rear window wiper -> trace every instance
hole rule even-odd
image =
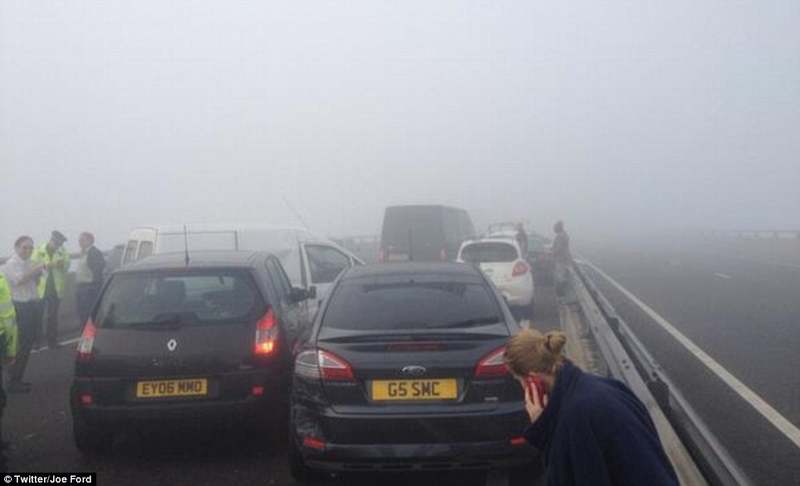
[[[471,327],[487,324],[495,324],[501,322],[500,318],[496,316],[486,316],[484,317],[480,317],[450,322],[429,324],[424,327],[432,329]]]

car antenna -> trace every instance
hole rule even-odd
[[[285,195],[282,195],[282,197],[283,201],[292,214],[297,218],[306,230],[310,230],[308,226],[301,216],[296,210],[289,202]]]
[[[187,225],[184,225],[184,235],[185,257],[185,263],[186,267],[188,267],[190,262],[190,259],[188,245],[188,232]]]

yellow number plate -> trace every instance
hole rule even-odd
[[[425,380],[377,380],[372,382],[372,400],[392,401],[397,400],[449,400],[457,398],[457,381],[454,379],[429,379]]]
[[[188,396],[205,396],[208,392],[207,379],[183,379],[180,380],[141,381],[137,383],[137,387],[136,394],[137,398],[177,397]]]

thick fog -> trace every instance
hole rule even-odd
[[[0,255],[9,254],[14,237],[27,233],[41,241],[56,227],[68,235],[73,250],[80,230],[95,231],[101,249],[123,241],[129,227],[149,223],[254,221],[298,224],[288,202],[312,230],[325,235],[376,234],[386,204],[442,203],[465,207],[480,226],[493,220],[526,219],[543,232],[561,217],[575,234],[596,236],[675,228],[797,228],[800,211],[798,154],[800,150],[800,4],[796,0],[753,2],[694,1],[648,2],[526,2],[409,1],[399,2],[48,1],[5,0],[0,3]]]

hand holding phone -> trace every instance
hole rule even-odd
[[[532,376],[525,377],[525,399],[526,409],[529,415],[531,422],[535,422],[539,417],[548,403],[548,399],[545,390],[544,383],[539,379]]]

